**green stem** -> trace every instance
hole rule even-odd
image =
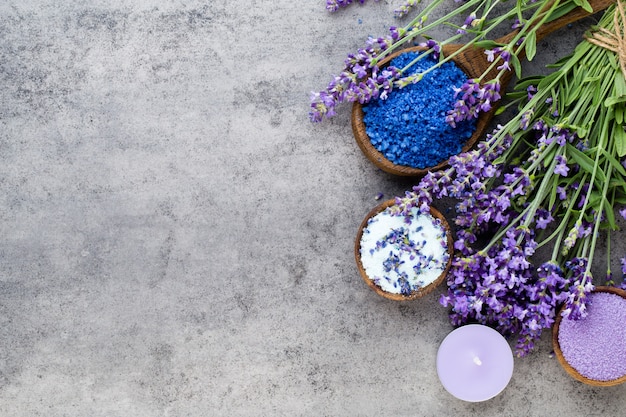
[[[508,44],[509,45],[517,45],[516,49],[511,48],[509,52],[517,57],[524,51],[528,39],[528,35],[534,33],[547,21],[549,17],[559,4],[559,0],[555,0],[550,9],[546,11],[541,8],[535,11],[533,15],[528,20],[525,26],[521,28]],[[495,59],[479,79],[479,82],[482,82],[484,77],[492,71],[499,64],[499,60]],[[495,78],[496,81],[500,79],[504,72],[502,69]]]
[[[407,25],[402,29],[408,33],[408,35],[397,41],[388,48],[380,53],[380,54],[372,63],[372,65],[395,51],[408,42],[412,42],[416,37],[421,35],[469,9],[473,4],[472,2],[468,2],[456,8],[451,12],[429,24],[416,29],[414,28],[421,25],[430,13],[446,0],[435,0],[423,10]]]
[[[573,208],[580,194],[582,188],[578,187],[575,192],[573,198],[567,200],[567,206],[565,214],[561,220],[559,225],[551,235],[538,244],[537,248],[541,247],[553,240],[557,236],[556,242],[561,242],[565,233],[569,218],[573,212]],[[553,251],[551,259],[556,260],[560,249],[559,245],[554,245]],[[581,183],[585,182],[588,174],[584,174]]]
[[[542,180],[539,188],[533,199],[529,206],[531,207],[531,213],[534,214],[544,200],[547,187],[553,177],[555,168],[558,160],[554,157]],[[527,217],[524,223],[524,226],[527,227],[535,220],[533,215]],[[561,149],[561,152],[557,153],[562,155],[565,149]]]
[[[597,239],[599,235],[599,229],[602,222],[601,218],[604,208],[605,198],[600,199],[600,205],[597,211],[597,219],[595,223],[591,242],[591,246],[589,251],[587,267],[586,266],[585,276],[590,275],[591,266],[595,250]],[[609,182],[607,177],[607,181],[604,183],[602,195],[606,196],[608,190],[608,186]],[[612,170],[612,166],[607,162],[607,175],[609,178]]]
[[[503,22],[509,19],[514,12],[510,11],[491,22],[488,27],[480,32],[480,37],[476,36],[472,39],[465,43],[452,53],[444,57],[435,65],[430,67],[423,72],[415,76],[409,76],[402,80],[405,82],[410,82],[411,78],[420,77],[436,69],[443,64],[450,61],[468,49],[473,48],[478,41],[483,39]],[[451,44],[463,37],[463,34],[457,34],[439,43],[440,46]],[[422,54],[406,66],[403,71],[409,68],[415,63],[423,58]],[[479,79],[480,82],[484,77],[492,69],[489,69],[483,73]],[[483,18],[491,12],[491,9],[484,13]],[[416,36],[425,32],[425,30],[415,35]],[[477,10],[485,4],[484,2]],[[494,6],[499,3],[497,1]],[[490,68],[494,66],[493,64]]]
[[[539,28],[548,21],[553,12],[560,6],[560,0],[555,0],[547,11],[541,8],[535,12],[533,16],[528,20],[527,25],[531,27],[529,31],[520,31],[514,38],[511,44],[516,45],[520,42],[515,52],[517,56],[525,49],[529,34],[536,33]]]
[[[527,213],[530,207],[526,207],[514,220],[509,223],[509,225],[504,228],[499,229],[497,234],[493,236],[489,243],[481,250],[480,249],[479,253],[483,254],[487,253],[490,248],[497,242],[514,226],[522,220]]]
[[[452,60],[464,51],[475,46],[478,41],[485,39],[487,35],[497,28],[505,21],[510,20],[511,16],[517,15],[517,9],[529,10],[540,6],[536,3],[532,3],[524,8],[519,5],[514,9],[507,12],[490,22],[488,27],[480,31],[480,36],[477,35],[451,54],[442,58],[436,65],[432,66],[415,77],[420,77],[436,69],[444,63]],[[446,24],[451,18],[456,16],[462,11],[466,10],[468,7],[461,7],[428,25],[421,28],[422,29],[412,31],[411,35],[402,39],[380,54],[377,60],[381,59],[397,49],[406,42],[426,33],[428,30],[441,24]],[[491,5],[486,1],[480,4],[474,11],[475,12],[484,7],[487,9],[483,14],[481,19],[485,19],[502,0],[497,0]],[[404,29],[409,30],[414,25],[418,24],[427,14],[433,8],[427,8],[408,25]],[[452,43],[461,38],[464,34],[458,34],[440,42],[440,46]],[[478,81],[482,82],[483,78],[498,64],[497,60],[479,77]],[[406,66],[403,71],[409,68],[424,57],[420,56]],[[411,76],[403,79],[403,83],[411,82],[410,78],[416,78]],[[504,70],[497,75],[496,80],[500,78]],[[522,28],[519,33],[524,33],[526,29]]]

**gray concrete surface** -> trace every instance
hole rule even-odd
[[[532,356],[516,360],[514,375],[508,388],[495,399],[475,405],[456,400],[443,389],[435,372],[437,346],[452,329],[435,293],[415,303],[392,303],[376,295],[359,278],[353,259],[353,241],[358,225],[381,191],[387,198],[403,193],[413,182],[381,173],[363,157],[352,138],[347,107],[332,122],[314,125],[307,119],[309,91],[322,89],[348,53],[361,46],[367,34],[382,35],[393,22],[392,11],[401,1],[367,2],[334,15],[326,13],[323,1],[139,0],[85,1],[4,0],[0,5],[0,416],[315,416],[623,416],[626,387],[591,388],[569,378],[550,355],[549,331]],[[575,27],[540,45],[539,67],[571,49],[582,32]]]

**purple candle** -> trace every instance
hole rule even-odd
[[[442,384],[449,393],[461,400],[472,402],[484,401],[492,398],[499,394],[507,385],[511,378],[513,370],[513,353],[506,339],[497,331],[489,327],[476,324],[471,324],[455,329],[445,338],[440,346],[437,356],[437,371]]]

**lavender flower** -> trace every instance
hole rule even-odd
[[[453,109],[447,113],[446,120],[451,126],[456,126],[456,123],[478,117],[481,112],[487,112],[491,110],[494,103],[500,100],[500,83],[496,81],[489,82],[481,86],[477,79],[469,79],[459,88],[454,88],[456,101]]]
[[[502,72],[503,70],[510,71],[511,69],[510,65],[512,57],[511,51],[509,47],[497,47],[492,49],[486,50],[485,53],[489,62],[494,62],[501,59],[502,63],[496,68]]]
[[[562,155],[557,155],[556,158],[557,164],[555,168],[554,169],[554,173],[562,176],[567,177],[569,170],[567,166],[567,158]]]
[[[470,27],[476,26],[481,20],[477,19],[476,13],[472,12],[465,20],[463,25],[458,29],[457,28],[457,33],[461,34],[465,34],[467,33],[467,29]]]
[[[432,39],[430,39],[425,42],[420,43],[419,45],[424,48],[432,51],[433,59],[438,60],[440,56],[441,51],[441,47],[439,43]]]
[[[549,224],[553,221],[554,221],[554,218],[550,212],[544,209],[539,209],[537,212],[538,217],[535,223],[537,229],[546,229]]]
[[[327,0],[326,3],[326,9],[331,12],[334,12],[341,8],[344,8],[353,3],[353,0]],[[360,5],[361,4],[365,4],[365,0],[359,0]],[[379,0],[375,0],[376,2]]]
[[[575,320],[586,316],[586,300],[588,295],[594,288],[591,276],[587,270],[588,259],[582,258],[575,258],[566,262],[566,266],[572,273],[572,279],[573,283],[570,285],[568,297],[565,301],[565,308],[562,313],[563,317]]]
[[[405,16],[409,13],[412,8],[420,2],[420,0],[406,0],[404,4],[394,11],[394,15],[396,18],[400,18]]]

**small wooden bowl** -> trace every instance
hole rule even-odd
[[[378,205],[369,212],[360,224],[356,238],[354,248],[357,267],[362,278],[368,286],[378,294],[388,299],[396,301],[407,301],[419,298],[431,292],[444,281],[451,265],[453,252],[453,243],[452,236],[448,222],[445,218],[439,211],[432,207],[430,209],[430,214],[434,217],[440,220],[442,225],[446,231],[447,245],[449,255],[449,259],[445,268],[437,279],[431,283],[412,292],[408,295],[391,293],[385,291],[373,282],[367,274],[362,264],[360,252],[361,244],[361,240],[364,230],[367,226],[369,219],[373,217],[387,208],[396,204],[395,199],[390,199]]]
[[[561,313],[564,307],[562,307],[558,314],[553,327],[552,342],[554,351],[557,359],[566,372],[568,374],[576,380],[592,386],[600,386],[605,387],[618,385],[626,382],[626,375],[616,379],[605,381],[591,379],[582,375],[573,367],[567,362],[559,345],[559,327],[562,321]],[[593,292],[604,292],[618,295],[625,299],[626,299],[626,291],[618,288],[607,286],[597,286]]]
[[[418,168],[394,164],[372,145],[370,138],[366,132],[366,126],[364,122],[364,118],[363,105],[356,101],[352,106],[351,123],[354,136],[359,147],[366,157],[376,166],[385,172],[399,176],[413,176],[417,177],[425,175],[428,171],[436,171],[446,167],[448,164],[448,160],[444,160],[432,167]],[[488,128],[497,108],[497,104],[488,112],[480,113],[476,123],[475,130],[470,138],[461,149],[461,153],[469,151],[482,136]],[[380,61],[379,66],[381,68],[388,64],[392,59],[403,53],[421,51],[426,50],[423,47],[417,46],[403,49],[392,54]],[[454,63],[466,74],[471,74],[476,71],[471,69],[471,62],[459,61]]]

